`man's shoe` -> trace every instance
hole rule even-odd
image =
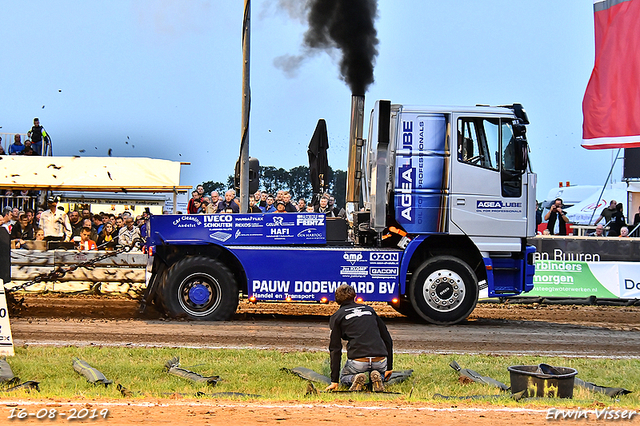
[[[382,380],[382,375],[377,371],[375,370],[370,373],[372,385],[372,390],[375,392],[384,392],[384,386]]]
[[[350,388],[350,391],[361,391],[363,388],[366,382],[367,378],[365,374],[363,373],[358,373],[354,378],[353,382]]]

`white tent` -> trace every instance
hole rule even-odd
[[[622,203],[625,208],[625,215],[627,214],[626,210],[627,204],[627,191],[625,183],[615,185],[611,188],[606,188],[603,193],[601,189],[599,190],[573,206],[566,209],[567,216],[572,223],[583,225],[593,224],[599,216],[601,211],[608,206],[612,200]]]
[[[137,192],[183,192],[189,190],[191,186],[180,186],[180,168],[184,163],[172,161],[146,158],[98,157],[58,157],[12,156],[0,156],[0,189],[16,189],[76,191]]]

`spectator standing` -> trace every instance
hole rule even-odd
[[[263,213],[272,213],[276,211],[276,209],[274,205],[274,198],[272,195],[268,195],[266,201],[266,203],[264,207],[260,207]]]
[[[321,196],[319,204],[315,210],[316,212],[320,213],[324,213],[329,217],[335,217],[333,211],[329,208],[328,204],[329,200],[329,197],[325,196]]]
[[[613,236],[620,236],[620,231],[622,227],[626,226],[625,219],[623,212],[623,206],[621,202],[616,205],[616,210],[611,217],[611,221],[609,229],[608,236],[612,237]]]
[[[276,204],[276,212],[274,213],[286,213],[285,205],[283,201],[276,201],[275,206]]]
[[[92,229],[88,227],[83,227],[80,234],[80,241],[78,246],[78,250],[97,250],[97,246],[95,241],[90,238],[91,233]]]
[[[0,155],[6,155],[6,153],[2,145],[1,144],[0,146]],[[0,144],[2,143],[1,142],[2,138],[0,136]]]
[[[212,191],[210,195],[210,202],[209,204],[206,208],[206,213],[211,214],[217,213],[219,212],[220,202],[220,197],[218,191]]]
[[[302,198],[300,199],[299,199],[296,207],[298,212],[305,212],[307,207],[306,200]]]
[[[17,249],[23,244],[25,240],[32,240],[35,238],[34,231],[33,227],[29,223],[28,216],[24,212],[20,214],[18,222],[12,226],[11,231],[11,240],[17,240],[16,247]]]
[[[119,231],[118,239],[118,243],[123,246],[129,246],[133,244],[136,239],[142,239],[138,228],[135,228],[133,218],[129,216],[125,220],[125,227]]]
[[[92,226],[97,234],[101,232],[103,225],[102,214],[99,213],[92,216]]]
[[[235,190],[231,189],[225,192],[225,198],[220,204],[220,210],[225,212],[229,212],[229,208],[232,213],[239,213],[239,208],[238,204],[234,200],[236,194]]]
[[[82,227],[86,227],[91,229],[90,239],[91,239],[97,243],[98,235],[94,228],[90,219],[83,219],[82,222]]]
[[[111,223],[107,223],[98,237],[97,245],[100,249],[109,250],[115,250],[118,240],[118,235],[115,230],[113,225]]]
[[[566,224],[569,220],[564,212],[562,208],[563,201],[558,197],[554,202],[550,209],[545,216],[545,218],[548,222],[547,228],[551,235],[566,235]]]
[[[80,236],[80,232],[83,226],[82,220],[80,216],[79,212],[74,210],[69,212],[68,215],[72,231],[72,237],[79,236]]]
[[[633,237],[637,237],[640,236],[640,228],[636,229],[640,223],[640,207],[639,205],[638,211],[639,212],[634,215],[633,224],[633,229],[635,229],[635,230],[632,234]]]
[[[263,207],[266,207],[266,201],[269,194],[265,191],[261,191],[260,198],[259,206],[262,210]]]
[[[343,209],[338,207],[335,203],[335,198],[332,196],[329,197],[328,206],[332,212],[332,216],[330,217],[346,217],[346,211]]]
[[[611,200],[610,205],[602,210],[599,217],[598,218],[594,223],[594,225],[596,225],[603,219],[605,219],[604,223],[605,227],[608,225],[611,220],[612,217],[616,210],[617,203],[615,200]]]
[[[12,226],[18,222],[20,214],[20,209],[16,208],[18,207],[13,207],[12,209],[12,213],[11,224]]]
[[[296,212],[298,211],[296,207],[291,202],[291,196],[289,192],[284,190],[283,195],[283,200],[285,207],[285,211],[288,212]]]
[[[35,151],[36,155],[43,155],[43,142],[49,143],[50,139],[46,132],[44,128],[40,125],[39,118],[35,117],[33,121],[34,125],[32,126],[31,130],[27,132],[27,136],[31,138],[33,150]]]
[[[193,201],[192,210],[190,213],[191,214],[201,214],[205,212],[204,208],[202,204],[202,200],[200,199],[198,199]]]
[[[37,228],[36,224],[34,222],[35,213],[34,212],[31,208],[27,208],[25,211],[26,214],[29,221],[29,224],[35,229]]]
[[[195,201],[200,201],[201,195],[198,191],[199,190],[195,190],[193,191],[192,192],[192,197],[189,201],[187,207],[187,213],[190,214],[197,214],[200,206],[195,207]]]
[[[115,220],[115,229],[117,232],[124,227],[124,220],[121,216],[117,216]]]
[[[1,226],[0,227],[0,278],[5,283],[11,282],[11,242],[10,231],[7,224],[11,216],[11,208],[5,207],[2,211],[2,216],[0,219]]]
[[[21,137],[19,134],[15,134],[14,137],[14,143],[9,146],[8,150],[8,154],[11,155],[21,155],[25,147],[24,146],[21,141]]]
[[[249,200],[249,204],[248,213],[262,213],[262,210],[258,207],[256,199],[253,197],[252,196]]]
[[[57,199],[53,197],[49,197],[47,201],[48,205],[48,210],[44,211],[41,215],[38,228],[44,229],[45,241],[69,241],[72,232],[68,217],[64,211],[57,209]]]

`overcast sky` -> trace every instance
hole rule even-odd
[[[240,152],[242,67],[241,30],[244,4],[242,0],[182,1],[160,0],[130,1],[0,0],[2,20],[0,31],[4,61],[0,70],[1,132],[27,132],[36,115],[53,138],[55,155],[106,155],[110,148],[114,156],[142,156],[190,162],[182,171],[182,185],[194,185],[206,180],[226,181]],[[593,7],[592,0],[563,0],[555,3],[536,0],[379,0],[376,24],[379,42],[373,82],[366,95],[367,112],[377,99],[389,99],[394,103],[434,105],[524,104],[531,121],[528,131],[534,169],[538,174],[538,198],[542,199],[560,180],[578,184],[603,184],[612,160],[612,151],[588,151],[580,147],[582,119],[581,102],[594,62]],[[330,141],[329,162],[333,168],[346,169],[349,126],[350,90],[339,76],[339,52],[318,54],[304,61],[295,73],[287,73],[274,65],[277,58],[300,54],[305,25],[300,6],[303,0],[256,0],[252,1],[250,154],[265,165],[287,168],[307,164],[306,148],[319,118],[326,118]],[[613,175],[620,180],[619,169]]]

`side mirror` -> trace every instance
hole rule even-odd
[[[515,146],[515,170],[521,173],[525,173],[527,169],[528,161],[528,145],[526,137],[526,126],[521,123],[513,123],[513,127]]]

